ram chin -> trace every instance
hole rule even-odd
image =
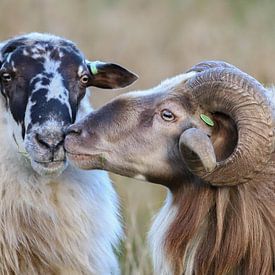
[[[66,160],[50,162],[46,162],[44,163],[31,160],[31,164],[33,169],[40,175],[43,176],[51,176],[49,177],[59,176],[66,168],[68,164],[68,163]]]
[[[100,165],[100,155],[93,155],[81,154],[71,153],[67,152],[67,156],[71,164],[81,169],[87,170],[94,169],[101,169],[99,168],[103,165]]]

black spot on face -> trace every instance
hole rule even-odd
[[[55,49],[51,51],[50,57],[52,60],[59,61],[60,59],[60,53],[59,49]]]
[[[64,125],[68,125],[72,123],[70,113],[68,108],[69,107],[64,104],[61,103],[60,100],[56,99],[53,98],[48,101],[47,102],[46,97],[42,92],[40,95],[36,96],[36,101],[35,105],[32,106],[30,111],[31,113],[31,123],[33,124],[37,124],[41,125],[47,121],[51,119],[62,121]]]
[[[4,56],[3,65],[4,70],[12,72],[14,76],[11,83],[5,84],[1,83],[1,91],[8,100],[10,110],[16,122],[22,125],[22,134],[24,131],[24,124],[26,107],[29,100],[34,104],[31,108],[31,124],[37,123],[41,124],[50,118],[62,121],[64,125],[74,122],[76,115],[79,103],[86,90],[78,85],[78,77],[77,73],[80,65],[85,66],[85,59],[76,47],[71,43],[60,39],[56,41],[39,41],[32,43],[26,38],[22,38],[11,42],[2,48],[2,55]],[[60,61],[60,66],[57,71],[62,75],[63,83],[63,87],[59,88],[63,90],[63,94],[51,99],[47,99],[48,88],[54,76],[54,72],[45,72],[44,63],[50,56],[51,61]],[[67,98],[71,108],[72,118],[69,111],[68,105],[62,103]],[[37,85],[43,87],[36,92]],[[15,67],[17,71],[13,71]],[[9,59],[4,59],[8,57],[9,55]]]
[[[4,62],[2,70],[9,72],[13,76],[13,80],[7,83],[3,83],[3,89],[8,100],[10,110],[12,114],[15,121],[19,124],[24,125],[24,120],[26,107],[28,100],[29,95],[32,88],[30,84],[30,80],[38,73],[42,71],[43,67],[38,60],[34,60],[28,56],[23,55],[23,48],[21,47],[13,53],[9,61]],[[13,65],[16,69],[16,72],[13,71]]]
[[[36,105],[41,105],[45,103],[46,101],[46,95],[48,92],[48,90],[43,88],[38,90],[31,96],[31,100],[32,102],[38,104]]]
[[[58,70],[59,73],[62,74],[63,78],[63,84],[66,89],[65,92],[65,97],[69,96],[69,104],[70,104],[72,112],[72,119],[74,123],[76,116],[76,115],[80,101],[84,97],[86,89],[80,85],[79,86],[79,81],[78,70],[80,65],[85,66],[83,56],[78,52],[70,52],[72,51],[65,49],[67,50],[63,50],[64,54],[64,55],[61,60],[63,60],[62,61]],[[68,95],[67,91],[70,91],[69,95]]]
[[[41,84],[44,86],[46,86],[50,84],[50,79],[46,77],[43,77],[41,81]]]
[[[27,39],[25,38],[17,38],[19,39],[15,39],[8,42],[1,50],[3,56],[7,56],[6,55],[13,52],[20,47],[24,46],[26,42]]]
[[[26,107],[28,100],[28,93],[24,90],[21,88],[24,87],[24,89],[27,85],[21,81],[20,83],[16,83],[18,84],[13,86],[15,86],[12,92],[13,93],[9,93],[9,104],[10,110],[12,114],[15,121],[19,124],[24,122],[25,113]]]

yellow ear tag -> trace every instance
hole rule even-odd
[[[96,65],[96,61],[95,63],[93,62],[88,64],[90,65],[89,66],[92,74],[95,75],[99,72],[98,71]]]
[[[213,120],[209,117],[203,114],[201,114],[200,117],[202,120],[203,121],[209,126],[212,127],[214,126],[214,124]]]

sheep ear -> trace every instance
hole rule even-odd
[[[88,85],[91,86],[108,89],[120,88],[125,87],[131,84],[138,79],[137,75],[124,68],[119,65],[111,63],[107,63],[99,61],[89,62],[91,61],[86,61],[86,63],[90,71],[92,77]]]

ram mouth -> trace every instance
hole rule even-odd
[[[100,159],[100,156],[95,154],[95,155],[82,154],[80,153],[78,154],[70,152],[67,151],[67,156],[68,158],[71,163],[79,168],[87,170],[90,169],[99,169],[100,167],[100,165],[98,165],[98,159]]]

